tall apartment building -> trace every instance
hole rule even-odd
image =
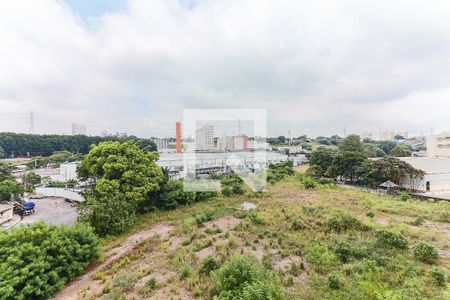
[[[201,151],[210,151],[214,150],[214,127],[211,125],[206,125],[201,128],[196,130],[195,142],[196,146],[196,150]]]
[[[72,135],[86,135],[86,126],[82,124],[76,123],[72,123]]]

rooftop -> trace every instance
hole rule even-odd
[[[400,157],[399,159],[412,165],[414,168],[423,170],[426,174],[435,174],[450,173],[450,158],[442,157]]]

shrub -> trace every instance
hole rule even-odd
[[[192,271],[192,270],[188,265],[184,265],[181,269],[180,276],[181,279],[185,279],[185,278],[189,277]]]
[[[414,221],[411,222],[411,224],[415,226],[419,226],[423,224],[425,221],[424,217],[420,216],[419,216],[415,218]]]
[[[213,278],[218,295],[217,299],[275,299],[283,299],[283,293],[280,287],[279,280],[266,270],[264,268],[254,257],[248,256],[242,256],[233,258],[227,262],[219,269],[212,273]]]
[[[372,211],[368,211],[370,212],[367,212],[366,216],[370,218],[371,219],[373,219],[375,215]]]
[[[347,263],[350,259],[354,258],[355,259],[359,259],[363,258],[367,256],[367,246],[362,243],[361,241],[349,239],[350,240],[346,240],[337,242],[333,248],[334,253],[336,254],[343,263]]]
[[[222,191],[222,195],[226,197],[229,197],[233,195],[241,195],[245,192],[243,180],[237,175],[235,174],[231,174],[231,175],[224,177],[221,179]]]
[[[334,263],[335,257],[332,252],[329,251],[325,246],[317,244],[313,244],[306,248],[306,259],[315,267],[318,272],[322,273],[326,273],[331,267]]]
[[[437,267],[433,267],[430,271],[430,274],[432,278],[436,281],[438,285],[442,285],[443,286],[445,285],[447,281],[447,277],[443,269]]]
[[[283,162],[275,164],[270,164],[269,167],[267,174],[267,181],[270,183],[275,183],[280,181],[286,177],[294,174],[293,166],[293,162],[289,161],[285,161],[287,162]]]
[[[413,250],[414,256],[420,261],[427,263],[433,263],[437,261],[439,257],[438,251],[434,246],[423,241],[420,241],[414,245]]]
[[[250,211],[247,216],[252,222],[253,223],[257,225],[260,225],[264,223],[264,221],[258,213],[254,211]]]
[[[329,288],[336,290],[341,288],[341,284],[338,276],[334,274],[333,274],[328,277],[328,284]]]
[[[40,222],[30,225],[17,227],[7,231],[0,231],[0,299],[35,299],[48,298],[63,287],[65,283],[81,273],[93,259],[98,258],[98,240],[91,228],[81,225],[71,227],[50,225]]]
[[[210,211],[205,213],[195,214],[194,217],[195,219],[197,224],[199,225],[209,221],[213,220],[215,216],[213,211]]]
[[[335,186],[336,184],[335,180],[331,178],[328,178],[322,177],[318,179],[318,183],[321,185],[331,186]]]
[[[338,233],[344,232],[348,230],[360,230],[364,229],[363,223],[349,214],[341,214],[336,216],[335,216],[328,220],[327,227],[331,230]]]
[[[218,268],[218,264],[216,260],[213,255],[208,255],[202,262],[201,270],[203,273],[208,274],[212,271],[216,270]]]
[[[127,291],[133,288],[137,280],[136,276],[123,273],[116,275],[113,280],[113,286],[116,287],[117,287],[125,291]]]
[[[295,219],[296,220],[293,220],[291,224],[291,228],[294,230],[300,230],[305,228],[305,226],[300,221]]]
[[[411,199],[411,197],[409,193],[407,192],[401,192],[398,197],[400,201],[407,201]]]
[[[377,239],[379,244],[385,247],[392,248],[403,249],[407,249],[408,247],[408,243],[405,237],[400,234],[387,230],[384,229],[376,231],[375,235]]]
[[[313,178],[305,176],[305,177],[302,178],[302,182],[303,186],[307,189],[312,189],[316,188],[317,184],[317,183]]]

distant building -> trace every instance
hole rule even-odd
[[[214,127],[211,125],[206,125],[201,128],[196,130],[196,134],[195,139],[196,150],[201,151],[210,151],[214,150]]]
[[[244,134],[240,134],[236,136],[233,136],[231,139],[231,148],[230,150],[234,151],[247,150],[248,148],[248,136]]]
[[[151,138],[151,139],[155,144],[157,146],[157,150],[159,151],[163,150],[168,149],[169,140],[164,138],[163,139],[159,138]]]
[[[424,178],[413,183],[409,178],[405,178],[400,184],[401,187],[413,189],[423,192],[440,193],[446,193],[450,194],[450,159],[442,157],[405,157],[399,159],[409,164],[415,168],[425,172]]]
[[[58,181],[62,181],[65,182],[69,180],[77,180],[78,177],[77,172],[77,163],[75,162],[71,162],[67,163],[61,163],[60,166],[59,172],[60,180]]]
[[[360,136],[360,137],[362,140],[367,139],[373,139],[373,134],[369,132],[363,132]]]
[[[72,123],[72,135],[86,135],[86,126],[82,124],[74,123]]]
[[[408,138],[408,132],[403,131],[399,131],[388,130],[381,132],[380,133],[379,139],[383,141],[386,140],[393,140],[397,138],[395,137],[399,137]]]
[[[440,134],[427,136],[426,141],[427,152],[427,156],[432,157],[450,157],[450,132],[445,132]]]

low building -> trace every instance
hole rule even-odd
[[[450,157],[450,132],[445,132],[440,134],[434,135],[429,135],[426,139],[427,155],[431,157]]]
[[[168,149],[169,140],[164,138],[151,138],[151,139],[155,144],[157,148],[158,151],[160,151]]]
[[[421,170],[425,172],[424,178],[413,184],[415,189],[421,192],[426,192],[439,193],[446,192],[450,193],[450,158],[438,157],[403,157],[405,158],[398,158],[409,164],[413,167]],[[405,179],[404,181],[400,183],[400,186],[406,188],[411,188],[411,182],[409,179]]]
[[[2,224],[9,221],[13,219],[13,205],[9,204],[0,204],[0,224]]]

